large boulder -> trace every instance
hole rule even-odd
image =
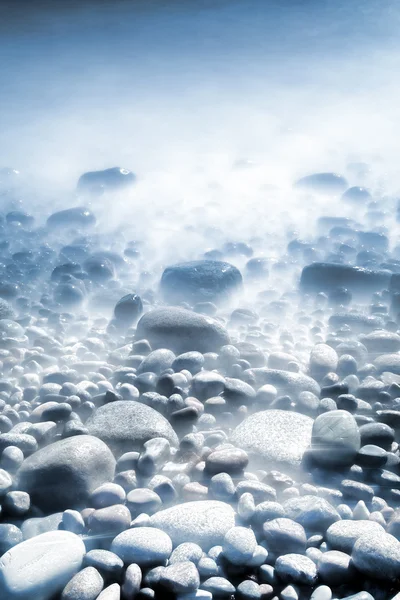
[[[234,430],[231,440],[233,444],[247,451],[253,462],[258,462],[269,467],[282,467],[282,465],[295,467],[300,465],[305,451],[310,446],[313,420],[306,416],[294,412],[279,410],[268,410],[253,414],[246,419]]]
[[[174,302],[186,301],[193,304],[197,302],[208,301],[215,302],[225,298],[242,286],[242,277],[240,271],[234,266],[226,262],[209,260],[200,260],[174,265],[166,268],[163,273],[160,285],[161,290],[165,299],[169,302],[176,303]]]
[[[223,502],[207,500],[208,501],[196,501],[188,502],[171,507],[154,514],[150,519],[150,525],[160,529],[169,535],[175,547],[183,542],[192,542],[200,545],[203,550],[206,551],[213,546],[222,544],[226,533],[235,525],[235,514],[231,506]]]
[[[230,339],[226,330],[218,321],[182,308],[167,307],[153,310],[142,316],[138,323],[136,333],[137,339],[148,339],[153,348],[167,348],[172,350],[177,354],[193,351],[206,352],[215,352],[222,346],[230,343]]]
[[[167,420],[159,413],[147,405],[134,401],[129,400],[109,403],[97,409],[86,423],[89,433],[106,443],[116,456],[121,456],[124,452],[142,449],[144,443],[153,438],[165,438],[174,446],[178,446],[178,439],[173,429]]]
[[[25,460],[16,475],[17,481],[16,489],[28,492],[34,505],[46,513],[54,512],[72,508],[84,507],[91,493],[100,485],[113,479],[115,468],[115,460],[110,450],[102,440],[86,435],[80,435],[55,442],[36,452]]]
[[[66,531],[54,531],[42,534],[16,545],[3,555],[0,560],[0,598],[7,600],[50,600],[59,594],[72,577],[80,570],[86,550],[82,539],[73,533]]]

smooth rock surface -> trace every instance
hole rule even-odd
[[[0,558],[0,597],[9,600],[51,600],[57,593],[61,591],[64,587],[80,568],[85,552],[85,547],[83,541],[73,533],[61,531],[56,531],[42,534],[15,546]]]
[[[137,325],[136,335],[137,339],[148,339],[153,348],[167,348],[178,354],[194,351],[202,353],[216,351],[222,346],[230,343],[230,337],[225,328],[216,320],[182,308],[169,307],[155,309],[142,316]]]
[[[234,513],[233,509],[228,504],[218,501],[210,501],[209,500],[188,502],[168,508],[157,513],[150,518],[150,522],[151,526],[156,527],[166,532],[172,540],[175,546],[184,542],[193,542],[201,546],[203,550],[207,550],[211,547],[222,543],[225,535],[235,524]]]
[[[156,437],[165,437],[172,446],[178,446],[177,436],[168,421],[159,413],[150,407],[135,401],[116,401],[100,407],[85,424],[91,435],[98,437],[108,445],[116,456],[120,456],[125,452],[141,449],[145,442]]]
[[[103,483],[113,479],[115,468],[115,460],[109,448],[97,437],[82,435],[58,441],[38,451],[24,461],[17,473],[18,488],[29,493],[33,504],[46,512],[51,512],[84,506],[92,492]]]
[[[233,432],[231,439],[232,443],[248,452],[253,461],[269,467],[286,465],[294,467],[299,466],[302,460],[304,453],[311,443],[311,434],[313,423],[312,418],[292,412],[280,410],[269,410],[259,412],[245,419]]]

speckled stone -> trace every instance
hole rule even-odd
[[[348,553],[351,553],[354,545],[357,540],[364,535],[369,535],[372,537],[379,535],[385,531],[379,523],[371,521],[363,520],[351,521],[353,520],[343,520],[332,524],[328,529],[326,533],[326,539],[329,545],[333,549]]]
[[[268,465],[268,467],[285,465],[292,466],[298,466],[301,462],[305,451],[311,443],[311,433],[314,421],[309,417],[292,412],[280,410],[270,410],[256,413],[243,421],[234,431],[232,435],[232,443],[248,452],[254,462],[262,462],[263,466]]]
[[[150,518],[150,522],[151,526],[159,528],[168,534],[171,538],[175,546],[184,542],[195,542],[205,550],[213,546],[222,544],[226,532],[235,525],[235,518],[233,508],[225,503],[218,501],[210,501],[193,501],[171,507],[157,513]]]

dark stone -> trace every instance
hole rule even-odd
[[[103,442],[93,436],[79,436],[58,441],[38,451],[24,461],[17,473],[18,489],[29,493],[33,504],[47,513],[65,509],[84,506],[92,492],[101,484],[112,480],[115,468],[115,460],[111,452]]]
[[[301,275],[300,286],[303,291],[310,292],[329,292],[341,287],[346,288],[353,293],[361,295],[365,295],[388,288],[391,274],[385,271],[374,271],[353,266],[331,263],[320,263],[316,262],[304,267]]]
[[[214,302],[222,299],[242,287],[242,277],[239,270],[231,264],[220,261],[209,261],[205,260],[178,264],[170,267],[166,268],[162,276],[160,287],[164,297],[168,301],[173,303],[183,301],[187,301],[193,304],[197,302],[208,301]]]

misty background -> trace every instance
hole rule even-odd
[[[146,235],[164,261],[193,257],[220,242],[204,231],[218,224],[227,238],[248,240],[252,236],[265,236],[264,252],[279,253],[278,237],[289,229],[307,234],[319,213],[354,215],[354,208],[348,209],[325,198],[301,201],[293,194],[291,183],[302,175],[323,170],[344,172],[352,185],[366,184],[379,193],[396,194],[399,187],[399,47],[400,7],[396,0],[334,0],[154,1],[87,2],[2,2],[0,9],[0,165],[16,168],[36,191],[21,201],[25,209],[45,217],[53,210],[78,203],[73,191],[80,173],[118,165],[133,170],[139,178],[135,190],[117,199],[100,198],[94,205],[104,230],[130,225],[135,235]],[[363,180],[347,165],[363,161],[370,165],[369,175]]]

